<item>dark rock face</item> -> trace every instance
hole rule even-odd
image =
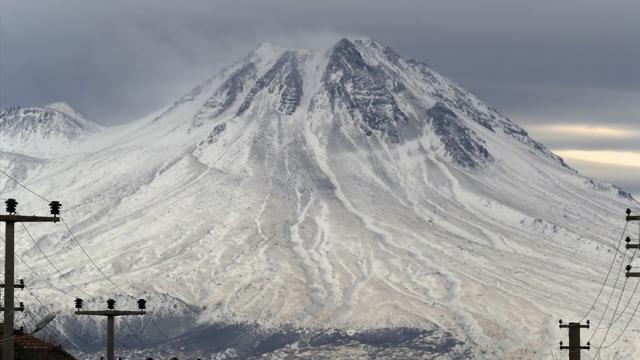
[[[218,136],[219,135],[226,129],[226,123],[222,123],[215,126],[209,135],[208,140],[209,144],[213,143]]]
[[[232,74],[214,94],[214,95],[205,102],[204,107],[212,109],[215,109],[214,117],[219,115],[228,109],[228,107],[235,102],[239,94],[243,92],[247,82],[256,77],[256,69],[255,64],[249,63],[244,66]]]
[[[52,109],[44,108],[34,108],[28,107],[26,108],[14,106],[0,110],[0,126],[4,135],[12,135],[17,136],[20,134],[24,136],[33,133],[38,132],[45,137],[53,136],[57,134],[61,135],[69,139],[73,139],[95,131],[95,129],[87,126],[82,122],[66,114]]]
[[[443,104],[437,103],[434,107],[427,111],[427,116],[431,121],[432,127],[436,135],[438,135],[444,146],[447,152],[455,163],[466,168],[474,168],[486,161],[493,161],[493,157],[483,145],[483,141],[476,135],[474,131],[465,126],[464,123],[456,114]]]
[[[398,128],[408,121],[406,114],[402,112],[390,90],[386,88],[387,78],[384,72],[366,63],[357,49],[350,41],[343,39],[334,48],[322,79],[324,86],[328,93],[331,106],[335,110],[338,103],[345,106],[349,114],[354,118],[362,120],[362,127],[364,134],[371,130],[376,130],[385,135],[393,142],[399,141]],[[393,89],[401,92],[404,86],[396,82]]]
[[[260,92],[265,89],[270,93],[277,93],[279,97],[278,111],[288,115],[292,114],[300,104],[302,93],[303,80],[298,68],[298,61],[294,51],[286,51],[272,67],[268,72],[258,79],[237,111],[236,116],[240,116],[249,109],[255,96]]]
[[[229,77],[214,93],[203,105],[202,109],[196,114],[193,122],[193,126],[200,126],[208,119],[212,119],[223,113],[235,102],[238,97],[245,89],[247,83],[256,77],[256,67],[254,63],[247,63],[239,69],[232,73]]]

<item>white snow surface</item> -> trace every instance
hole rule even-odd
[[[347,100],[332,101],[323,76],[335,51],[286,50],[267,44],[211,78],[168,107],[142,119],[117,127],[100,127],[66,105],[54,104],[44,109],[31,108],[35,113],[53,112],[51,119],[23,129],[0,122],[0,167],[46,198],[63,202],[63,216],[84,248],[116,283],[132,295],[149,298],[150,311],[178,324],[187,305],[196,320],[165,330],[173,335],[189,332],[190,326],[226,322],[255,323],[268,328],[289,325],[305,328],[371,329],[403,326],[445,330],[470,346],[477,358],[550,358],[559,340],[567,340],[567,331],[558,329],[557,320],[577,321],[588,309],[599,290],[621,234],[625,208],[638,209],[638,203],[610,185],[586,179],[524,135],[512,135],[511,130],[520,128],[465,90],[419,62],[402,59],[374,40],[349,40],[369,67],[384,74],[384,85],[398,105],[408,120],[398,120],[399,138],[366,124],[361,111],[349,112]],[[120,308],[135,307],[135,303],[105,281],[69,237],[62,224],[26,224],[43,249],[71,282],[94,297],[84,295],[56,272],[33,245],[21,228],[17,227],[17,253],[55,285],[99,308],[107,297],[118,297]],[[474,168],[457,164],[425,113],[439,103],[447,105],[484,146],[493,159],[480,159]],[[52,308],[71,315],[73,303],[19,263],[16,272]],[[0,175],[0,198],[15,197],[23,214],[47,212],[47,204]],[[635,319],[619,343],[601,352],[603,360],[640,358],[640,344],[633,339],[640,326]],[[252,90],[288,51],[292,61],[259,91]],[[250,69],[237,83],[235,99],[219,112],[232,90],[218,91],[242,68]],[[636,304],[638,293],[620,321],[613,326],[607,343],[619,334]],[[589,319],[599,320],[612,287],[608,286]],[[492,130],[472,118],[469,107],[492,121]],[[301,92],[295,92],[296,77],[288,77],[292,68],[300,72]],[[343,81],[344,71],[330,74],[328,81]],[[599,346],[604,331],[600,330],[590,343]],[[358,89],[347,81],[345,87],[355,96]],[[290,114],[278,107],[297,104]],[[632,239],[638,239],[638,229],[630,225]],[[242,104],[250,98],[249,107],[239,115]],[[632,292],[626,289],[623,304]],[[38,307],[26,297],[27,306]]]

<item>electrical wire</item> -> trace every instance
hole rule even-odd
[[[614,345],[622,336],[628,328],[632,321],[637,311],[640,306],[640,300],[639,300],[631,316],[627,322],[621,333],[610,343],[601,347],[603,349],[609,348],[610,347]]]
[[[50,201],[39,194],[30,189],[26,186],[24,185],[16,179],[3,170],[1,168],[0,171],[2,173],[10,179],[15,183],[31,193],[39,198],[48,202]]]
[[[622,290],[621,295],[618,299],[618,301],[616,306],[613,312],[613,315],[610,323],[605,333],[600,346],[593,359],[597,359],[607,338],[613,324],[613,321],[617,312],[620,303],[622,298],[622,294],[627,283],[628,278],[625,277],[625,279]],[[590,338],[593,338],[593,334],[592,337]],[[595,335],[595,330],[594,333]]]
[[[622,316],[625,312],[632,300],[640,284],[640,281],[637,281],[633,291],[631,294],[624,307],[619,314],[617,318],[614,319],[613,323],[615,324]],[[635,257],[638,250],[639,249],[635,249],[633,254],[629,262],[630,265],[633,261]]]
[[[123,293],[135,299],[135,297],[130,294],[115,283],[110,277],[105,274],[93,259],[86,251],[81,245],[79,241],[78,241],[73,233],[70,228],[60,215],[60,220],[63,224],[69,233],[74,242],[75,242],[82,251],[91,262],[93,265],[112,286]],[[148,346],[144,346],[142,341],[135,332],[130,332],[136,340],[143,348]],[[167,341],[170,338],[163,333]]]
[[[69,233],[72,239],[78,246],[90,261],[93,265],[108,282],[115,288],[125,294],[127,294],[127,292],[121,288],[111,280],[111,278],[106,275],[89,254],[85,250],[72,232],[70,228],[60,215],[60,220],[63,224]]]
[[[638,302],[631,316],[622,330],[618,336],[610,343],[606,345],[602,345],[599,350],[598,352],[599,352],[603,349],[609,348],[619,341],[624,333],[625,333],[632,321],[637,311],[640,306],[640,300],[638,300]],[[620,319],[620,318],[624,312],[631,301],[631,297],[625,307],[621,312],[619,317],[614,322]],[[638,239],[640,242],[640,223],[639,226],[639,230]],[[638,284],[640,284],[640,280],[636,285],[636,289],[638,288]]]
[[[588,340],[590,342],[595,336],[599,329],[604,329],[600,326],[604,318],[605,317],[612,299],[613,299],[618,281],[623,269],[624,262],[625,261],[621,261],[618,273],[612,289],[611,294],[603,311],[602,315],[596,325],[594,330],[592,334]],[[621,297],[627,282],[626,276],[625,279],[622,290],[620,295]],[[625,249],[625,255],[626,253],[626,247]],[[622,259],[624,260],[624,255]],[[615,317],[615,311],[614,314]]]
[[[628,223],[626,221],[623,229],[622,234],[615,252],[610,266],[604,281],[593,303],[590,307],[586,314],[577,322],[582,323],[587,317],[595,307],[599,299],[602,294],[610,275],[612,269],[617,257],[619,250],[624,238],[626,231]]]
[[[125,291],[116,284],[104,273],[93,259],[85,250],[77,239],[73,233],[70,228],[60,215],[60,220],[63,224],[69,233],[72,239],[78,246],[93,265],[107,281],[117,289],[123,293],[131,297],[136,298]],[[32,190],[4,171],[5,170],[0,169],[1,174],[2,173],[17,184],[39,198],[48,202],[48,199]],[[155,323],[151,322],[152,326],[161,333],[167,342],[171,338],[158,326]]]
[[[16,253],[15,255],[23,265],[24,265],[35,275],[39,277],[48,284],[54,289],[63,294],[71,298],[76,298],[67,292],[56,286],[52,283],[45,277],[36,271],[31,266],[26,263],[20,255]],[[1,242],[5,242],[4,238],[0,237]]]
[[[45,253],[31,234],[27,227],[22,222],[20,223],[29,237],[36,247],[49,263],[56,271],[60,277],[67,281],[70,285],[80,292],[90,297],[95,297],[88,293],[77,286],[66,277],[62,273],[59,269],[54,263]]]
[[[63,323],[61,322],[62,327],[63,327],[75,338],[79,340],[90,348],[91,348],[95,351],[99,351],[101,350],[97,348],[86,341]],[[25,288],[31,295],[36,301],[38,303],[49,313],[53,313],[40,299],[29,287],[25,286]]]
[[[73,233],[68,225],[60,215],[60,220],[63,224],[69,233],[71,238],[102,276],[105,279],[115,288],[124,294],[133,297],[119,286],[108,276],[104,272],[82,246]],[[93,295],[87,293],[74,284],[63,275],[57,267],[44,252],[37,243],[24,224],[21,223],[27,233],[37,248],[57,272],[62,277],[71,285],[79,291],[88,296],[93,298]],[[41,199],[49,202],[49,200],[43,196],[30,189],[8,174],[3,170],[0,169],[1,172],[20,186]],[[145,347],[140,339],[135,332],[132,332],[134,339],[143,347]],[[159,327],[158,329],[168,341],[169,338]]]

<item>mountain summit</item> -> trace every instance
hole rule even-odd
[[[97,123],[72,108],[64,102],[58,102],[42,107],[21,107],[17,106],[0,109],[0,151],[13,151],[29,155],[49,157],[53,155],[58,155],[72,151],[74,146],[80,141],[100,132],[101,128]]]
[[[94,254],[105,273],[131,294],[145,294],[154,313],[143,322],[127,324],[160,352],[182,348],[185,354],[219,353],[244,358],[271,356],[411,358],[538,358],[540,347],[556,344],[558,316],[577,319],[591,306],[592,297],[567,299],[567,292],[598,293],[601,269],[606,269],[624,218],[624,209],[638,204],[614,186],[582,177],[516,124],[422,62],[406,59],[372,39],[343,39],[325,51],[289,50],[265,44],[161,110],[125,126],[101,129],[98,136],[88,130],[73,155],[41,154],[48,161],[3,160],[22,163],[17,177],[32,188],[64,203],[65,219],[89,254]],[[100,302],[115,291],[85,259],[63,229],[33,231],[47,253],[59,262],[62,272]],[[41,202],[8,181],[0,189],[3,197],[17,196],[25,210],[42,207]],[[2,121],[29,129],[41,122],[18,108]],[[69,301],[36,277],[30,285],[61,306]],[[6,149],[3,141],[0,150],[30,154],[27,142]],[[98,326],[85,325],[86,342],[98,337]],[[51,278],[74,295],[76,290],[52,273]],[[159,342],[158,326],[173,340]],[[631,358],[639,349],[619,348]],[[34,255],[38,270],[48,264]],[[77,319],[68,318],[68,324],[79,326]]]

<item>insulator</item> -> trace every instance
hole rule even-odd
[[[108,299],[107,302],[107,307],[109,310],[113,310],[115,309],[115,305],[116,301],[112,299]]]
[[[10,214],[15,214],[18,203],[15,199],[10,198],[5,201],[6,207],[6,211]]]
[[[631,211],[628,207],[626,210],[626,214],[629,215],[631,214]]]
[[[632,267],[631,265],[627,265],[626,268],[627,271],[629,271],[633,268]]]
[[[81,309],[83,305],[83,300],[79,298],[76,298],[74,302],[75,302],[75,308],[77,309]]]
[[[145,310],[146,308],[146,300],[144,299],[140,299],[137,301],[138,307],[141,310]]]
[[[60,209],[61,205],[60,202],[56,201],[51,201],[49,205],[50,207],[50,211],[52,215],[57,216],[55,215],[60,215]]]
[[[631,241],[631,239],[628,235],[625,240],[625,242],[630,243]]]

